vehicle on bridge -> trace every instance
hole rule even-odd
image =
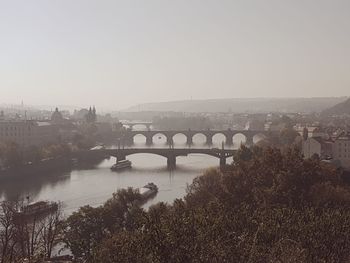
[[[132,168],[131,167],[132,164],[131,161],[127,160],[122,160],[120,161],[119,161],[111,167],[112,172],[113,171],[117,171],[120,170]]]

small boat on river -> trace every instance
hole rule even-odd
[[[148,183],[148,184],[141,188],[140,189],[140,193],[145,200],[146,200],[154,196],[158,193],[158,186],[153,183]]]
[[[124,169],[131,168],[131,163],[132,165],[131,161],[127,160],[123,160],[119,161],[111,167],[112,172],[113,171],[116,171]]]

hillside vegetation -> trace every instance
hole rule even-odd
[[[325,110],[321,113],[324,115],[332,116],[333,115],[342,115],[347,114],[345,115],[350,115],[350,98],[340,103],[336,104],[336,105]]]
[[[324,98],[319,98],[244,98],[222,99],[200,100],[174,101],[154,103],[148,103],[135,106],[124,110],[126,112],[153,111],[165,112],[169,111],[178,112],[218,112],[255,113],[264,112],[262,113],[271,112],[320,112],[341,102],[345,99],[344,97],[330,98],[332,97]]]
[[[177,200],[171,205],[160,203],[146,211],[134,204],[139,197],[138,191],[130,189],[119,191],[104,206],[96,208],[84,207],[66,220],[65,242],[77,258],[85,262],[251,262],[349,262],[350,256],[350,189],[343,181],[342,172],[315,159],[304,160],[299,151],[292,149],[282,152],[278,149],[242,148],[238,153],[233,164],[223,171],[215,169],[210,170],[193,181],[184,200]]]

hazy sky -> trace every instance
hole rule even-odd
[[[230,0],[120,0],[0,0],[0,103],[20,103],[22,98],[26,104],[47,104],[94,105],[118,109],[143,102],[194,99],[248,97],[350,96],[350,0],[244,0],[240,1]]]

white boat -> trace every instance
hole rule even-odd
[[[114,171],[120,170],[122,169],[131,168],[131,163],[132,165],[131,161],[127,160],[123,160],[119,161],[111,167],[111,170]]]

